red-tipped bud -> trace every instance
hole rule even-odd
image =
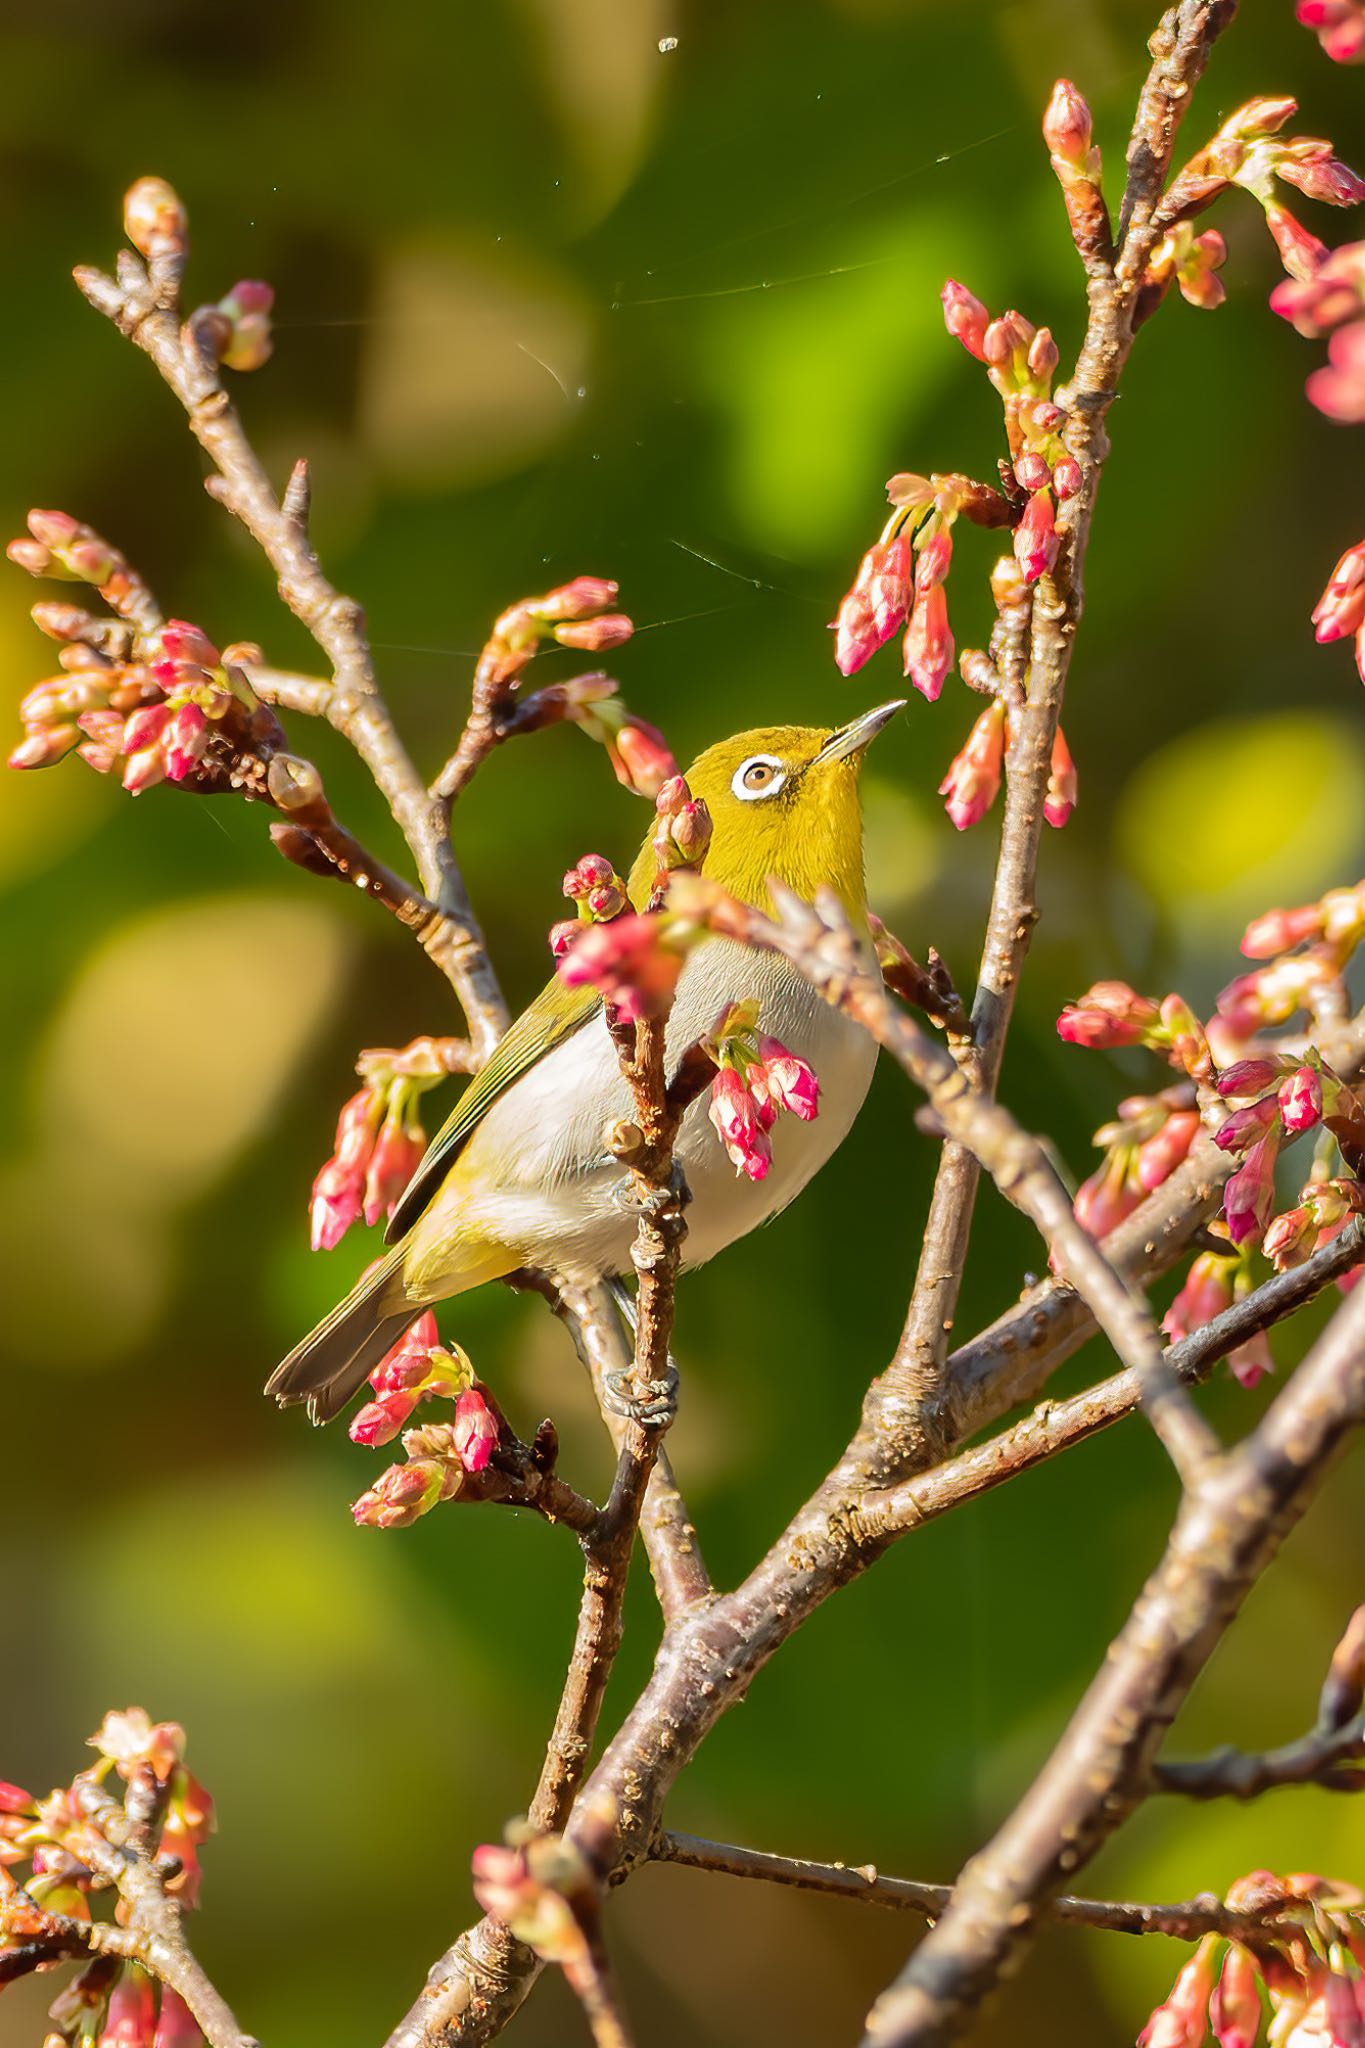
[[[677,763],[662,734],[652,725],[629,713],[612,740],[608,741],[608,751],[618,781],[638,795],[653,799],[664,783],[678,773]]]
[[[1029,345],[1026,359],[1028,369],[1034,378],[1045,383],[1049,382],[1058,365],[1060,359],[1059,350],[1049,328],[1043,327],[1038,329]]]
[[[1291,277],[1301,280],[1310,280],[1329,254],[1326,245],[1308,231],[1288,209],[1273,201],[1266,201],[1264,209],[1267,223],[1285,268]]]
[[[1058,1020],[1058,1035],[1068,1042],[1092,1049],[1109,1049],[1139,1044],[1160,1023],[1160,1007],[1150,999],[1139,995],[1127,984],[1117,981],[1096,983],[1076,1004],[1066,1006]]]
[[[1323,51],[1332,61],[1343,64],[1365,63],[1365,4],[1360,0],[1297,0],[1296,17],[1301,23],[1313,30]]]
[[[359,1410],[351,1421],[348,1432],[351,1440],[366,1447],[380,1447],[394,1440],[406,1425],[419,1399],[415,1392],[394,1391],[368,1403]]]
[[[548,940],[553,957],[558,960],[569,950],[581,933],[581,923],[575,919],[565,919],[552,926],[548,935]]]
[[[765,1178],[771,1164],[771,1144],[762,1125],[754,1096],[734,1067],[723,1067],[713,1080],[708,1116],[737,1172],[756,1182]]]
[[[147,175],[135,181],[125,194],[123,220],[127,238],[143,257],[151,258],[184,253],[187,245],[187,213],[178,195],[166,180]]]
[[[460,1393],[456,1401],[452,1440],[456,1453],[465,1470],[473,1474],[486,1469],[499,1436],[497,1420],[484,1395],[475,1387]]]
[[[1224,1068],[1218,1073],[1216,1083],[1217,1092],[1225,1099],[1260,1096],[1275,1085],[1291,1064],[1279,1056],[1239,1060]]]
[[[71,752],[80,742],[80,729],[73,725],[45,725],[32,728],[9,754],[7,764],[11,769],[25,770],[53,765]]]
[[[1280,1111],[1276,1096],[1271,1094],[1246,1104],[1227,1117],[1214,1134],[1214,1142],[1225,1151],[1241,1154],[1277,1127],[1280,1121]]]
[[[1301,1066],[1281,1084],[1277,1097],[1281,1119],[1286,1133],[1299,1134],[1317,1126],[1323,1117],[1323,1087],[1321,1074],[1311,1066]]]
[[[1365,540],[1346,551],[1335,566],[1328,584],[1312,614],[1317,640],[1322,644],[1355,633],[1365,619]]]
[[[964,746],[954,758],[938,792],[945,797],[945,809],[957,830],[965,830],[987,815],[998,791],[1003,767],[1005,736],[1005,706],[998,698],[976,720]]]
[[[1365,196],[1365,181],[1347,164],[1333,156],[1329,144],[1305,142],[1291,145],[1276,159],[1275,174],[1315,201],[1336,206],[1358,205]]]
[[[946,594],[941,584],[934,584],[928,588],[917,592],[911,617],[903,642],[904,672],[928,701],[935,702],[941,693],[944,681],[951,668],[954,654],[954,642],[949,624]]]
[[[1081,490],[1083,478],[1079,463],[1071,455],[1064,455],[1053,466],[1053,482],[1059,501],[1075,496]]]
[[[1207,2010],[1214,1980],[1214,1961],[1219,1944],[1215,1938],[1206,1937],[1199,1945],[1193,1959],[1182,1968],[1166,2001],[1154,2011],[1138,2039],[1138,2048],[1199,2048],[1206,2034]]]
[[[619,586],[615,581],[584,575],[555,588],[527,607],[533,616],[546,623],[575,620],[606,610],[619,595]]]
[[[658,819],[651,843],[660,867],[671,870],[681,866],[697,866],[703,860],[711,842],[712,824],[709,810],[704,801],[693,799],[685,779],[680,776],[669,779],[655,799]]]
[[[173,662],[190,664],[206,669],[217,668],[221,659],[219,650],[198,626],[190,622],[172,619],[166,622],[157,635],[157,646],[160,656]]]
[[[1279,1139],[1278,1128],[1274,1128],[1250,1146],[1239,1169],[1227,1183],[1224,1194],[1224,1216],[1229,1236],[1234,1245],[1258,1241],[1263,1236],[1273,1210],[1274,1194],[1274,1171]]]
[[[1059,725],[1054,738],[1044,808],[1045,821],[1056,830],[1064,827],[1077,803],[1077,771],[1063,732]]]
[[[1049,491],[1043,489],[1032,495],[1014,535],[1014,550],[1016,559],[1027,581],[1034,582],[1050,571],[1055,564],[1059,550],[1059,542],[1055,527],[1053,502]]]
[[[943,286],[940,294],[947,330],[978,360],[985,361],[984,338],[989,321],[988,309],[959,283],[949,279]]]
[[[1054,86],[1043,120],[1043,137],[1053,157],[1077,170],[1085,171],[1092,143],[1093,127],[1091,112],[1084,98],[1069,80],[1059,79]]]
[[[1053,472],[1043,455],[1036,450],[1025,450],[1015,458],[1013,466],[1016,480],[1022,490],[1033,493],[1050,486],[1053,481]]]
[[[880,644],[893,635],[904,621],[911,601],[912,583],[912,545],[910,533],[903,531],[887,543],[878,545],[869,551],[868,560],[874,564],[865,584],[865,594],[872,611],[873,625]]]
[[[152,2048],[156,2022],[156,1997],[152,1979],[139,1969],[126,1967],[110,1995],[104,2025],[98,2039],[98,2048]]]
[[[759,1055],[764,1067],[766,1092],[779,1109],[793,1113],[803,1121],[812,1121],[818,1114],[819,1082],[812,1068],[775,1038],[759,1036]]]
[[[1259,96],[1244,104],[1225,120],[1219,132],[1220,136],[1243,142],[1262,140],[1278,132],[1299,108],[1297,100],[1288,96]]]
[[[208,723],[205,713],[196,703],[186,703],[175,712],[164,729],[163,742],[166,773],[169,779],[178,782],[188,776],[205,751],[208,735]]]
[[[624,1021],[634,1022],[646,1016],[660,1015],[671,1000],[682,966],[681,954],[663,944],[660,919],[644,914],[626,913],[606,923],[587,926],[558,964],[557,975],[567,987],[590,986],[599,990]]]
[[[203,2048],[203,2036],[189,2008],[179,1994],[169,1987],[163,1985],[153,2048]]]
[[[430,1510],[441,1497],[447,1483],[447,1469],[435,1459],[414,1459],[402,1465],[391,1466],[352,1506],[352,1516],[357,1525],[389,1529],[409,1526]]]
[[[634,623],[627,615],[609,614],[587,619],[566,622],[553,627],[554,637],[560,644],[581,651],[598,652],[617,647],[628,641],[634,633]]]

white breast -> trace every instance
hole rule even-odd
[[[635,1220],[623,1199],[629,1180],[602,1147],[605,1130],[631,1112],[631,1100],[604,1019],[599,1015],[552,1052],[493,1104],[469,1143],[457,1182],[479,1182],[479,1233],[505,1242],[524,1260],[576,1277],[628,1271]],[[824,1002],[786,961],[719,939],[700,946],[685,966],[667,1033],[670,1060],[706,1031],[729,1000],[758,997],[761,1027],[810,1063],[820,1080],[820,1114],[811,1124],[783,1114],[772,1130],[773,1161],[766,1179],[756,1183],[736,1173],[708,1120],[705,1094],[686,1113],[676,1149],[692,1193],[683,1261],[698,1265],[784,1208],[832,1154],[847,1133],[866,1095],[876,1057],[875,1043],[859,1026]]]

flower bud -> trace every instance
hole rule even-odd
[[[609,614],[587,619],[566,622],[555,626],[553,630],[554,638],[562,645],[582,651],[597,652],[621,646],[633,636],[634,623],[627,615]]]
[[[1214,1960],[1219,1944],[1215,1937],[1205,1937],[1199,1944],[1194,1956],[1181,1970],[1166,2001],[1153,2012],[1146,2026],[1138,2037],[1138,2048],[1198,2048],[1205,2036],[1207,2008],[1213,1987]]]
[[[1043,488],[1032,495],[1014,535],[1014,553],[1026,581],[1035,582],[1054,567],[1059,551],[1059,542],[1055,527],[1051,494]]]
[[[446,1483],[446,1473],[442,1463],[433,1459],[416,1459],[387,1469],[380,1479],[353,1504],[352,1515],[357,1526],[370,1526],[384,1529],[407,1527],[429,1511],[441,1497]]]
[[[1077,772],[1060,724],[1054,736],[1044,808],[1045,821],[1056,830],[1064,827],[1077,803]]]
[[[1310,374],[1305,386],[1310,401],[1328,417],[1341,423],[1358,423],[1365,419],[1365,320],[1358,320],[1332,334],[1328,342],[1328,364]],[[1357,653],[1360,660],[1360,644],[1358,639]]]
[[[259,368],[269,359],[273,346],[270,314],[274,299],[274,288],[261,280],[240,280],[215,308],[226,322],[226,336],[216,352],[225,367],[241,373]]]
[[[1002,700],[996,699],[976,720],[964,746],[954,758],[939,789],[949,817],[959,831],[967,829],[987,814],[998,792],[1003,767],[1005,732],[1005,708]]]
[[[1272,1128],[1249,1147],[1240,1168],[1229,1180],[1224,1191],[1224,1218],[1233,1245],[1260,1241],[1270,1220],[1274,1196],[1274,1170],[1279,1138],[1278,1128]]]
[[[172,619],[167,621],[156,636],[157,651],[161,657],[177,663],[188,663],[206,669],[217,668],[221,659],[218,649],[197,625],[183,620]]]
[[[1312,1067],[1306,1065],[1300,1067],[1280,1085],[1277,1097],[1280,1115],[1285,1132],[1299,1134],[1313,1128],[1321,1122],[1323,1114],[1323,1092],[1322,1075]]]
[[[179,1993],[169,1986],[163,1986],[153,2048],[203,2048],[203,2036],[189,2008]]]
[[[270,759],[267,771],[267,787],[271,798],[281,810],[287,813],[311,808],[323,801],[323,786],[318,770],[311,762],[284,752],[277,752]]]
[[[1093,126],[1091,113],[1086,101],[1069,80],[1059,79],[1054,86],[1043,120],[1043,137],[1052,156],[1079,171],[1085,171],[1092,142]]]
[[[608,741],[608,753],[618,780],[626,787],[647,798],[653,798],[663,783],[678,772],[676,761],[663,736],[655,727],[632,715],[628,715],[616,734],[614,744]]]
[[[1046,327],[1039,328],[1029,345],[1026,359],[1028,368],[1033,377],[1045,383],[1049,382],[1059,363],[1059,350],[1050,330]]]
[[[81,742],[78,726],[62,724],[38,726],[29,729],[24,738],[9,754],[7,764],[11,769],[23,770],[49,766],[66,757]]]
[[[1327,246],[1304,227],[1289,210],[1271,199],[1264,206],[1267,224],[1278,249],[1285,269],[1292,278],[1303,280],[1311,279],[1328,255]]]
[[[497,1420],[483,1393],[475,1387],[460,1393],[456,1401],[453,1440],[456,1452],[464,1469],[472,1475],[487,1467],[499,1436]]]
[[[1079,463],[1071,455],[1064,455],[1053,465],[1053,483],[1059,500],[1073,497],[1081,490],[1083,479]]]
[[[156,176],[145,176],[135,181],[125,194],[123,221],[125,234],[136,250],[146,258],[183,254],[187,247],[187,214],[180,198],[167,181]]]
[[[627,912],[606,923],[587,926],[560,960],[556,972],[566,987],[589,986],[596,987],[625,1023],[661,1014],[671,1001],[682,966],[682,954],[662,944],[663,930],[659,917]]]
[[[1053,481],[1053,473],[1043,455],[1035,450],[1026,450],[1015,458],[1013,465],[1016,480],[1023,491],[1033,493],[1050,486]]]
[[[700,865],[710,844],[713,824],[705,801],[692,799],[684,777],[670,778],[656,797],[658,819],[652,842],[659,865],[666,869]]]
[[[553,589],[544,596],[531,602],[528,608],[534,617],[548,624],[581,619],[595,613],[605,611],[619,595],[619,586],[615,581],[584,575]]]
[[[790,1051],[776,1038],[761,1035],[758,1041],[759,1055],[764,1067],[766,1092],[779,1109],[791,1112],[803,1121],[812,1121],[818,1115],[819,1085],[817,1077],[808,1064]]]
[[[965,287],[950,279],[943,286],[940,294],[947,330],[978,360],[985,361],[984,338],[989,321],[987,310]]]
[[[765,1178],[771,1165],[771,1145],[762,1124],[754,1096],[734,1067],[720,1068],[712,1084],[708,1116],[737,1172],[756,1182]]]
[[[929,702],[936,702],[953,662],[954,642],[949,625],[946,595],[942,585],[937,583],[916,593],[913,611],[903,641],[903,671]]]
[[[865,586],[866,599],[871,608],[873,627],[880,645],[897,631],[905,619],[910,605],[912,592],[912,541],[908,531],[903,530],[890,541],[869,551],[868,560],[874,563]]]
[[[1058,1035],[1065,1041],[1093,1049],[1109,1049],[1140,1044],[1160,1022],[1160,1007],[1149,998],[1140,996],[1127,984],[1117,981],[1097,982],[1076,1004],[1066,1006],[1057,1022]]]
[[[418,1400],[416,1392],[394,1391],[364,1405],[351,1420],[348,1432],[351,1440],[363,1446],[372,1448],[386,1445],[397,1437],[405,1426]]]

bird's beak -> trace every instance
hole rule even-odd
[[[905,706],[908,700],[894,700],[867,712],[846,726],[833,732],[815,757],[813,765],[839,760],[861,753]]]

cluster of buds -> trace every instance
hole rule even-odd
[[[1313,1253],[1333,1240],[1353,1216],[1365,1213],[1365,1187],[1359,1179],[1330,1176],[1316,1168],[1302,1189],[1296,1206],[1272,1218],[1266,1230],[1262,1249],[1281,1272],[1304,1263]],[[1349,1291],[1361,1277],[1361,1269],[1357,1267],[1338,1277],[1337,1286],[1343,1292]]]
[[[197,625],[173,619],[142,638],[136,657],[131,641],[73,605],[35,605],[34,622],[62,644],[61,674],[41,681],[20,703],[26,735],[8,758],[11,768],[47,767],[74,751],[100,774],[118,771],[124,788],[135,795],[165,780],[211,794],[241,782],[244,757],[261,761],[259,794],[290,810],[322,793],[315,772],[283,752],[284,734],[273,712],[256,697],[239,662],[260,656],[255,648],[232,647],[220,652]],[[34,543],[12,542],[9,555],[38,575],[52,572],[36,564],[39,554],[56,559],[51,544],[61,533],[90,536],[90,531],[63,514],[34,512],[28,516]],[[79,560],[105,544],[92,536],[60,546],[63,559]],[[91,570],[106,571],[113,551],[106,549],[100,562],[88,561]],[[113,579],[105,578],[100,591],[108,599]]]
[[[818,1115],[819,1085],[813,1069],[780,1041],[758,1030],[759,1003],[753,999],[727,1004],[702,1044],[718,1068],[712,1084],[708,1116],[736,1172],[758,1182],[766,1177],[772,1162],[771,1130],[780,1112],[787,1111],[808,1122]]]
[[[348,1430],[352,1440],[368,1447],[385,1446],[401,1433],[406,1462],[392,1465],[352,1505],[355,1524],[384,1529],[409,1527],[438,1503],[461,1492],[466,1476],[484,1473],[499,1442],[511,1434],[488,1389],[476,1379],[466,1354],[457,1346],[442,1347],[433,1313],[424,1311],[368,1376],[375,1398],[359,1409]],[[452,1420],[403,1430],[417,1405],[429,1399],[449,1399],[455,1404]]]
[[[162,1986],[142,1968],[101,1958],[89,1964],[53,2002],[49,2010],[51,2027],[43,2048],[153,2048],[203,2048],[203,2036],[185,2001],[170,1986]]]
[[[1081,470],[1062,439],[1069,417],[1051,398],[1052,382],[1060,356],[1049,328],[1037,326],[1015,310],[992,319],[984,305],[958,282],[949,280],[941,294],[947,328],[987,369],[990,380],[1002,399],[1013,484],[1027,499],[1015,530],[1014,553],[1025,580],[1032,583],[1053,567],[1059,550],[1054,501],[1072,497],[1081,489]]]
[[[1216,1085],[1219,1096],[1238,1105],[1214,1133],[1215,1142],[1243,1162],[1226,1185],[1223,1214],[1232,1243],[1259,1242],[1265,1237],[1273,1209],[1275,1164],[1282,1141],[1320,1127],[1334,1139],[1354,1171],[1365,1165],[1365,1113],[1355,1095],[1311,1047],[1301,1061],[1279,1054],[1241,1060],[1219,1072]],[[1288,1242],[1288,1232],[1281,1232],[1280,1242]]]
[[[697,869],[703,861],[710,844],[713,828],[709,809],[704,800],[694,798],[684,776],[669,777],[655,797],[656,821],[651,843],[656,863],[656,873],[660,879],[681,868]]]
[[[1223,237],[1215,228],[1196,233],[1190,222],[1182,220],[1175,223],[1154,248],[1143,282],[1163,295],[1173,279],[1187,303],[1206,310],[1216,309],[1226,298],[1226,287],[1218,273],[1226,262],[1227,248]]]
[[[1239,948],[1247,958],[1266,959],[1309,941],[1322,948],[1340,972],[1365,937],[1365,880],[1351,887],[1333,889],[1311,903],[1286,909],[1276,908],[1262,914],[1248,923]]]
[[[1271,2014],[1266,2037],[1272,2048],[1353,2048],[1365,2035],[1365,1916],[1365,1896],[1357,1888],[1307,1873],[1282,1878],[1256,1870],[1230,1887],[1227,1907],[1256,1920],[1255,1947],[1206,1935],[1138,2037],[1139,2048],[1200,2048],[1210,2027],[1220,2048],[1253,2048],[1261,2034],[1263,1991]]]
[[[851,675],[903,627],[903,671],[930,703],[937,700],[952,665],[955,645],[949,625],[945,585],[952,558],[952,529],[963,503],[962,480],[955,477],[922,477],[906,473],[893,477],[886,486],[893,510],[880,538],[864,556],[855,579],[830,626],[836,635],[835,661],[842,674]]]
[[[1102,168],[1101,153],[1094,143],[1092,114],[1086,101],[1069,79],[1057,80],[1043,118],[1043,135],[1049,150],[1052,167],[1061,186],[1074,241],[1083,256],[1105,252],[1111,241],[1110,223],[1101,188]]]
[[[551,951],[557,960],[563,957],[581,934],[582,926],[613,920],[627,909],[629,901],[625,882],[603,855],[587,854],[563,875],[562,894],[575,903],[578,917],[557,922],[551,929],[549,936]]]
[[[1230,184],[1244,188],[1261,204],[1285,269],[1292,278],[1310,281],[1329,253],[1324,244],[1309,232],[1279,199],[1277,180],[1295,188],[1311,199],[1335,206],[1357,205],[1365,196],[1365,180],[1334,155],[1331,143],[1317,138],[1285,138],[1279,133],[1298,107],[1290,97],[1262,97],[1250,101],[1229,116],[1212,140],[1185,166],[1167,196],[1170,210],[1185,215],[1208,204]]]
[[[1328,338],[1328,362],[1309,376],[1305,388],[1310,401],[1327,416],[1343,424],[1365,421],[1365,243],[1355,241],[1328,252],[1303,275],[1288,276],[1271,294],[1270,306],[1307,339]]]
[[[245,373],[262,367],[272,354],[273,341],[270,316],[274,300],[273,287],[260,280],[240,280],[218,303],[199,308],[191,317],[190,328],[201,345],[226,368]]]
[[[1351,64],[1365,63],[1365,0],[1297,0],[1296,19],[1314,32],[1325,54],[1336,63]]]
[[[1365,541],[1360,541],[1345,552],[1337,563],[1327,586],[1311,616],[1319,644],[1353,636],[1358,671],[1365,682]],[[1361,338],[1365,345],[1365,322],[1361,323]]]
[[[1185,1158],[1201,1127],[1200,1112],[1189,1103],[1189,1089],[1177,1086],[1150,1097],[1132,1095],[1118,1105],[1118,1119],[1097,1131],[1092,1142],[1105,1151],[1100,1167],[1080,1185],[1073,1205],[1077,1219],[1090,1236],[1101,1240],[1139,1206],[1146,1195],[1161,1185]]]
[[[509,607],[496,620],[482,653],[480,667],[496,671],[499,680],[510,684],[546,645],[554,643],[581,651],[600,652],[623,645],[634,634],[631,618],[612,609],[620,590],[613,580],[583,575],[538,597],[524,599]]]
[[[570,1966],[583,1955],[597,1911],[598,1888],[585,1857],[559,1834],[538,1832],[528,1822],[509,1825],[504,1844],[482,1844],[474,1850],[471,1862],[474,1893],[481,1909],[547,1962]]]
[[[615,1019],[628,1025],[664,1015],[671,1004],[683,965],[685,937],[673,921],[650,913],[625,912],[605,922],[583,925],[558,959],[557,974],[566,988],[591,987],[598,991]]]
[[[1093,985],[1075,1004],[1067,1005],[1057,1020],[1057,1031],[1062,1040],[1090,1049],[1114,1049],[1139,1045],[1162,1054],[1171,1065],[1181,1069],[1198,1082],[1209,1078],[1214,1070],[1204,1029],[1182,997],[1172,993],[1160,1001],[1139,995],[1127,983],[1106,980]]]
[[[364,1084],[343,1106],[338,1119],[333,1152],[314,1179],[310,1199],[312,1249],[333,1250],[360,1215],[370,1227],[390,1217],[426,1150],[427,1139],[417,1107],[421,1096],[445,1078],[450,1069],[442,1057],[442,1041],[422,1037],[401,1050],[374,1049],[363,1052],[356,1065]]]
[[[180,1867],[166,1887],[185,1907],[197,1906],[201,1880],[199,1849],[216,1827],[212,1798],[184,1764],[186,1740],[183,1728],[177,1723],[153,1723],[143,1708],[131,1706],[128,1710],[109,1712],[89,1742],[102,1759],[93,1773],[99,1779],[111,1765],[131,1793],[141,1784],[153,1783],[162,1790],[164,1809],[159,1842],[159,1854],[174,1858]]]
[[[983,820],[993,805],[1001,783],[1007,749],[1013,739],[1013,713],[1002,696],[996,695],[974,722],[964,746],[955,755],[939,788],[948,815],[957,830],[964,830]],[[1054,736],[1043,812],[1047,824],[1058,829],[1065,825],[1075,807],[1077,795],[1077,771],[1064,734],[1059,726]],[[974,683],[978,675],[988,679],[991,687],[998,679],[993,663],[983,654],[967,649],[963,656],[963,675]]]
[[[1235,1251],[1230,1246],[1226,1254],[1213,1250],[1202,1251],[1194,1258],[1185,1280],[1165,1316],[1161,1327],[1173,1344],[1189,1336],[1251,1292],[1256,1285],[1249,1246]],[[1228,1367],[1240,1384],[1249,1389],[1274,1370],[1274,1359],[1265,1330],[1257,1331],[1228,1355]]]

